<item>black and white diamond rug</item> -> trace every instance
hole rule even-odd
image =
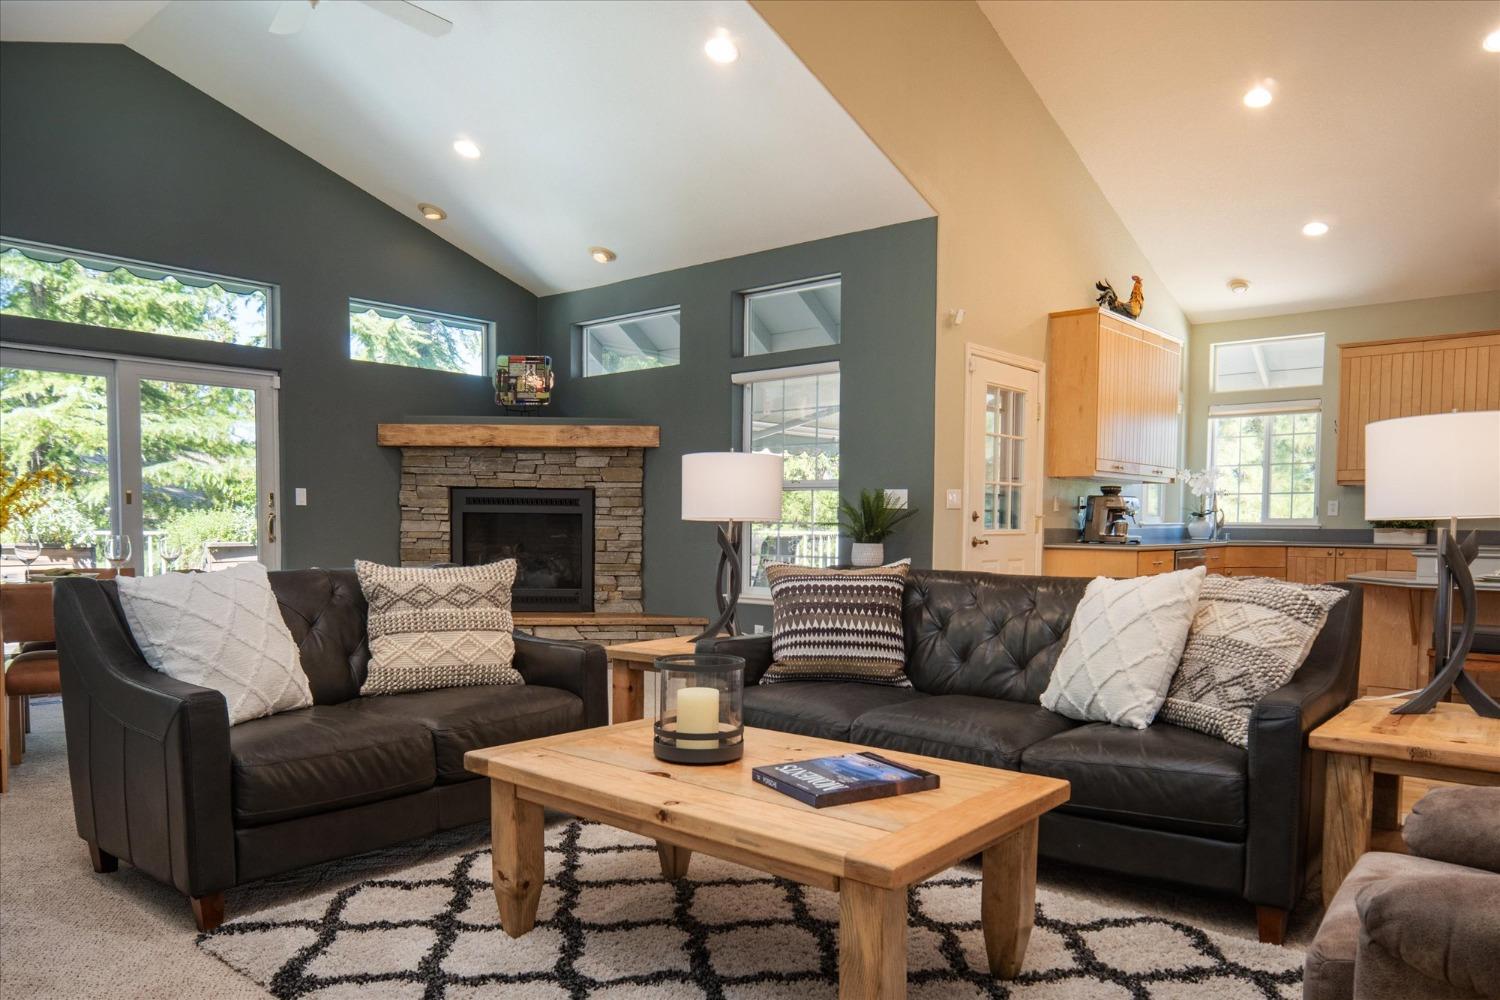
[[[674,883],[661,878],[654,842],[598,824],[573,821],[555,826],[547,835],[547,879],[534,931],[513,941],[498,926],[488,850],[477,850],[237,919],[199,938],[199,945],[279,998],[439,1000],[832,1000],[836,996],[838,900],[834,893],[801,886],[703,855],[694,855],[688,878]],[[1163,919],[1130,914],[1069,894],[1039,888],[1037,920],[1021,975],[1013,982],[996,981],[987,972],[979,915],[979,877],[971,868],[960,866],[913,889],[909,911],[909,996],[914,1000],[1071,1000],[1297,998],[1301,993],[1301,953]]]

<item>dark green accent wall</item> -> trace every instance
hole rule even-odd
[[[170,73],[122,46],[5,43],[0,49],[0,231],[3,235],[273,283],[280,287],[280,349],[270,351],[0,317],[0,335],[7,344],[36,344],[273,369],[281,373],[280,403],[282,488],[307,487],[309,506],[281,505],[285,566],[349,565],[356,556],[393,562],[397,559],[399,453],[375,445],[375,424],[419,413],[492,415],[495,411],[489,378],[351,361],[347,349],[347,299],[358,297],[492,320],[500,350],[525,352],[536,337],[536,297]]]
[[[907,488],[911,505],[920,510],[887,545],[888,558],[911,557],[916,565],[930,564],[934,390],[933,322],[936,310],[936,219],[926,219],[733,258],[539,300],[540,350],[553,356],[559,373],[554,408],[557,415],[629,418],[661,425],[661,447],[646,453],[645,591],[647,610],[659,613],[707,613],[712,610],[711,581],[717,551],[713,526],[680,521],[680,462],[682,454],[736,447],[739,423],[732,372],[838,360],[841,374],[841,493],[853,498],[861,488]],[[842,275],[842,341],[838,346],[747,358],[734,358],[740,291],[834,273]],[[569,371],[578,325],[586,321],[671,305],[682,307],[681,365],[583,379]],[[746,607],[743,622],[767,621],[765,608]]]

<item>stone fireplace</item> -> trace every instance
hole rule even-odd
[[[518,571],[512,592],[515,611],[593,611],[594,518],[594,492],[590,489],[519,488],[451,488],[450,560],[461,565],[476,565],[515,558]]]

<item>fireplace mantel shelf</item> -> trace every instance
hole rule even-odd
[[[378,425],[377,442],[380,446],[404,447],[621,448],[659,447],[660,427],[653,425],[534,423],[515,422],[511,423],[383,423]]]

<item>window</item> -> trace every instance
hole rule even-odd
[[[350,357],[356,360],[475,375],[486,375],[490,324],[484,321],[352,299],[349,304],[350,324]]]
[[[799,349],[837,345],[841,338],[841,278],[836,276],[747,292],[744,296],[745,357]]]
[[[1323,381],[1324,351],[1324,334],[1318,334],[1220,343],[1212,346],[1213,391],[1222,392],[1272,389],[1321,385]]]
[[[784,456],[784,486],[781,521],[773,524],[751,524],[749,535],[748,589],[766,594],[765,566],[775,562],[824,567],[836,564],[839,551],[839,442],[840,380],[836,363],[735,375],[735,382],[741,386],[744,421],[743,448],[750,451],[779,453]]]
[[[1317,401],[1244,407],[1214,407],[1209,410],[1210,466],[1217,471],[1218,502],[1228,524],[1316,524],[1320,414]]]
[[[0,314],[254,347],[272,347],[273,290],[270,286],[123,259],[89,254],[15,240],[0,240]]]
[[[667,308],[592,322],[582,325],[583,373],[585,377],[672,366],[680,364],[681,314],[680,306]]]
[[[1142,484],[1141,489],[1138,522],[1142,524],[1159,524],[1163,522],[1164,514],[1164,486],[1160,484]]]

